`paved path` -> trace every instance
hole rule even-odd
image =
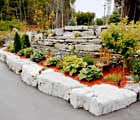
[[[36,89],[28,86],[21,81],[20,77],[9,70],[5,64],[1,63],[0,64],[0,120],[140,120],[140,103],[136,103],[132,105],[126,109],[120,110],[116,112],[114,112],[110,114],[99,117],[95,117],[95,116],[83,110],[81,110],[73,109],[72,106],[65,101],[61,99],[43,94]]]

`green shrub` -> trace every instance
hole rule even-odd
[[[140,80],[140,59],[136,59],[132,61],[134,62],[130,63],[132,64],[132,69],[134,76],[134,80],[135,82],[139,82]]]
[[[97,25],[101,25],[99,26],[103,25],[104,21],[103,18],[96,18],[95,22],[96,24]]]
[[[138,83],[139,81],[140,83],[140,76],[138,75],[134,75],[134,82]]]
[[[88,81],[99,79],[102,75],[102,70],[93,65],[91,65],[87,66],[87,67],[82,69],[79,74],[78,76],[80,79],[80,80],[84,79]]]
[[[135,75],[140,74],[140,60],[139,62],[140,59],[136,59],[138,60],[133,60],[132,64],[131,62],[132,66],[132,70],[134,74]]]
[[[122,74],[118,73],[119,74],[114,73],[113,74],[109,74],[107,75],[103,78],[105,81],[109,81],[118,82],[120,80],[122,80]]]
[[[33,54],[33,48],[29,47],[30,48],[25,48],[24,51],[24,56],[28,58]]]
[[[20,37],[18,33],[16,31],[14,38],[14,45],[15,51],[16,53],[20,51],[21,50],[21,46]]]
[[[30,45],[29,36],[25,34],[24,36],[23,34],[21,41],[22,49],[32,46]]]
[[[73,74],[78,72],[78,70],[83,69],[81,68],[86,67],[87,63],[82,61],[84,60],[81,58],[79,58],[75,55],[71,55],[69,56],[64,57],[63,62],[62,60],[61,66],[64,71],[69,72],[69,73],[72,77]]]
[[[8,51],[13,52],[11,53],[15,52],[14,44],[12,43],[10,43],[7,47]]]
[[[53,57],[46,60],[46,66],[55,65],[56,66],[60,61],[60,59],[56,57]]]
[[[30,48],[21,49],[18,53],[19,56],[24,56],[28,58],[33,54],[33,48],[29,47]]]
[[[44,58],[45,60],[45,56],[43,52],[34,52],[30,57],[30,59],[34,62],[39,62],[43,60]]]
[[[20,56],[24,56],[24,49],[21,49],[17,54]]]
[[[121,54],[121,56],[125,59],[133,55],[139,48],[138,45],[139,47],[140,34],[139,36],[140,32],[140,22],[137,22],[135,25],[134,21],[132,21],[128,23],[128,22],[127,18],[124,18],[123,20],[116,25],[117,24],[110,24],[112,25],[108,26],[108,29],[103,31],[101,35],[102,42],[104,46],[105,47],[109,49],[113,52]]]
[[[68,24],[70,26],[75,26],[76,24],[73,18],[71,18]]]
[[[87,63],[89,65],[93,65],[94,63],[94,59],[90,57],[83,57],[83,61]]]
[[[79,33],[75,33],[74,36],[76,38],[81,37],[81,34]]]

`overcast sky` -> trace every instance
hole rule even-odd
[[[96,17],[100,17],[104,16],[104,5],[106,0],[76,0],[75,7],[76,11],[86,11],[95,12],[96,13]],[[112,1],[112,5],[113,6],[113,3]],[[112,7],[112,9],[114,8]]]

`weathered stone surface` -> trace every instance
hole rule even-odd
[[[140,92],[140,84],[138,83],[134,83],[130,84],[127,84],[125,87],[125,89],[127,89],[135,92],[138,93]]]
[[[41,72],[43,73],[37,77],[38,81],[38,89],[43,92],[49,95],[56,96],[62,98],[66,100],[69,100],[70,98],[71,91],[76,88],[79,88],[85,86],[79,83],[79,82],[74,80],[71,78],[65,76],[61,73],[56,72],[52,71],[48,70],[50,71],[46,70],[48,71]]]
[[[55,34],[58,36],[62,36],[63,34],[63,29],[59,28],[61,29],[55,29]]]
[[[130,90],[136,93],[137,95],[137,100],[140,101],[140,84],[138,83],[132,83],[134,84],[130,83],[132,84],[128,84],[125,86],[125,90],[126,89]]]
[[[17,74],[19,74],[21,71],[21,65],[22,67],[21,62],[21,61],[18,56],[17,56],[13,54],[7,54],[6,57],[6,63],[10,69],[16,73]]]
[[[10,54],[7,52],[3,50],[5,49],[0,49],[0,61],[2,62],[6,62],[6,54]]]
[[[43,68],[40,66],[34,63],[30,64],[26,65],[28,64],[26,64],[22,66],[22,70],[21,77],[23,81],[27,84],[32,86],[35,87],[37,86],[37,77],[40,73],[40,72]]]
[[[103,84],[101,85],[96,85],[90,88],[84,88],[76,89],[72,90],[70,100],[72,105],[76,108],[85,108],[83,109],[87,110],[97,116],[112,112],[119,109],[124,108],[133,103],[136,101],[136,93],[125,89],[120,89],[116,87],[109,85]]]
[[[83,31],[88,30],[88,26],[65,26],[64,30],[65,28],[65,31]]]
[[[82,50],[85,51],[97,51],[103,46],[100,45],[93,44],[89,45],[76,45],[76,49]]]

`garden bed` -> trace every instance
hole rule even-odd
[[[64,72],[65,76],[68,76],[74,79],[75,80],[79,81],[81,83],[90,87],[97,84],[108,84],[113,85],[121,88],[125,87],[125,86],[127,83],[127,77],[126,79],[125,75],[130,75],[130,74],[127,69],[124,70],[124,74],[123,72],[123,68],[120,66],[113,68],[107,70],[103,72],[103,76],[100,78],[96,80],[87,81],[85,80],[80,80],[77,74],[76,74],[72,76],[71,77],[68,73]],[[104,77],[110,74],[123,74],[123,79],[121,79],[119,87],[118,84],[119,83],[109,80],[111,81],[106,81],[105,82]],[[57,72],[62,72],[62,70],[55,66],[48,66],[48,68],[50,68]],[[41,61],[42,62],[36,63],[39,65],[43,67],[45,67],[45,61],[49,58],[51,57],[46,57],[46,59]]]
[[[70,104],[75,108],[82,108],[88,111],[97,116],[109,113],[119,109],[124,108],[135,102],[136,102],[136,93],[129,90],[120,88],[110,85],[104,84],[98,85],[94,85],[91,87],[86,87],[88,86],[82,84],[78,81],[73,79],[73,78],[63,74],[64,73],[60,73],[60,69],[59,69],[55,67],[50,67],[46,70],[41,67],[43,66],[40,66],[43,61],[37,64],[34,62],[25,62],[29,59],[21,58],[15,54],[12,54],[8,52],[1,50],[0,51],[0,57],[4,58],[6,58],[1,60],[6,63],[8,57],[9,62],[10,61],[8,65],[9,67],[12,65],[11,69],[15,72],[16,68],[21,69],[21,74],[20,72],[22,80],[29,85],[36,87],[41,91],[49,95],[50,95],[65,99],[65,100],[70,101]],[[20,67],[16,65],[19,63]],[[8,56],[9,57],[11,58],[9,60]],[[117,72],[119,71],[114,71]],[[103,73],[106,74],[108,73]]]

